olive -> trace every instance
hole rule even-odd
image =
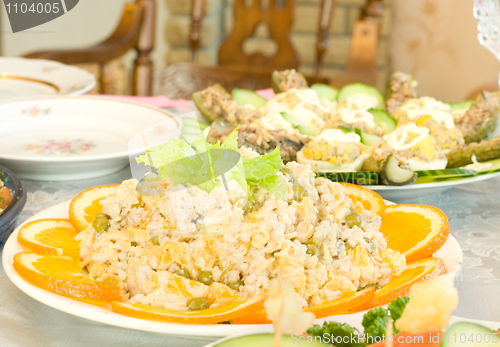
[[[228,287],[236,291],[239,291],[240,287],[244,285],[244,281],[241,279],[235,282],[231,282],[227,284]]]
[[[364,237],[364,239],[368,246],[369,247],[367,249],[370,254],[376,253],[375,252],[377,248],[376,245],[374,241],[366,237]]]
[[[212,272],[208,271],[201,271],[196,280],[206,285],[209,285],[213,283],[214,282]]]
[[[295,185],[294,187],[293,185],[294,199],[294,200],[301,201],[302,201],[303,198],[307,197],[307,192],[306,188],[300,185]]]
[[[156,235],[157,236],[153,236],[151,239],[151,242],[155,245],[159,245],[159,239],[160,237]]]
[[[359,214],[355,212],[351,212],[350,214],[346,216],[346,221],[347,225],[349,228],[353,228],[355,226],[360,226],[362,222],[361,216]]]
[[[186,277],[184,278],[190,279],[191,277],[189,271],[185,269],[182,267],[181,267],[174,271],[174,275],[175,274],[179,276]]]
[[[314,244],[311,243],[306,245],[307,249],[306,253],[312,256],[318,255],[319,254],[319,250],[317,246]]]
[[[104,232],[108,230],[110,226],[110,222],[109,221],[110,217],[108,215],[104,214],[100,214],[98,215],[97,215],[92,224],[95,231],[100,233]]]
[[[131,244],[131,246],[135,247],[138,246],[138,243],[134,241],[132,241]]]
[[[203,297],[194,297],[188,301],[187,306],[190,311],[194,311],[208,309],[210,305],[207,299]]]

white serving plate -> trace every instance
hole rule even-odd
[[[4,270],[11,281],[20,289],[28,295],[42,303],[61,311],[90,320],[115,326],[137,330],[181,336],[192,338],[223,337],[243,332],[258,327],[263,328],[263,325],[228,325],[224,324],[202,325],[193,325],[169,323],[135,318],[113,313],[110,309],[98,307],[52,293],[37,287],[24,280],[13,268],[13,258],[16,253],[26,250],[17,242],[17,237],[21,224],[11,235],[4,246],[2,260]],[[441,258],[444,262],[448,271],[456,277],[460,268],[463,256],[462,251],[454,237],[450,235],[449,239],[435,255]],[[33,220],[45,218],[69,218],[68,211],[70,201],[66,201],[37,214],[24,223]],[[348,316],[336,316],[330,319],[349,322],[355,322],[361,319],[363,312],[359,312]],[[319,322],[328,318],[322,318]]]
[[[96,84],[95,76],[83,69],[53,61],[38,59],[14,58],[0,57],[0,100],[4,99],[49,95],[79,95],[90,91]]]
[[[403,186],[386,186],[382,185],[370,186],[363,186],[378,193],[385,199],[400,202],[405,202],[405,200],[442,193],[443,192],[464,184],[469,184],[485,180],[499,176],[500,172],[496,172],[494,173],[486,174],[449,181],[415,184]]]
[[[110,174],[126,167],[129,161],[129,144],[134,136],[160,122],[170,120],[172,124],[160,131],[170,132],[179,126],[179,122],[163,109],[132,102],[96,96],[46,96],[12,100],[0,102],[0,162],[11,169],[21,178],[25,179],[58,181],[83,179]]]

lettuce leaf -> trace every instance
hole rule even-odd
[[[225,181],[233,179],[237,181],[247,193],[248,201],[254,201],[253,194],[257,188],[267,189],[279,199],[286,200],[287,186],[280,177],[276,175],[276,171],[283,168],[279,147],[271,153],[251,159],[246,157],[240,158],[238,146],[238,127],[229,135],[223,143],[218,142],[214,144],[208,143],[203,137],[189,145],[184,140],[171,139],[164,144],[149,148],[144,155],[137,157],[136,161],[155,168],[159,171],[156,179],[162,179],[167,176],[174,180],[174,185],[180,184],[184,186],[193,185],[208,192]]]

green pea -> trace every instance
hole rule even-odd
[[[357,213],[355,212],[351,212],[350,214],[346,216],[346,223],[349,228],[353,228],[355,226],[360,226],[362,222],[361,216]]]
[[[135,247],[139,245],[137,242],[133,241],[131,242],[131,246]]]
[[[185,269],[182,267],[181,267],[174,271],[174,274],[184,277],[188,279],[192,279],[191,278],[189,271]]]
[[[100,214],[98,215],[97,215],[92,224],[96,232],[100,233],[104,232],[108,230],[110,226],[110,222],[109,221],[110,217],[108,215],[104,214]]]
[[[241,279],[235,282],[231,282],[227,284],[228,287],[236,291],[239,291],[240,287],[244,285],[244,283],[243,279]]]
[[[317,246],[314,244],[311,243],[306,245],[307,249],[306,253],[312,256],[318,255],[319,254],[319,250]]]
[[[214,282],[212,272],[208,271],[201,271],[196,280],[206,285],[209,285],[213,283]]]
[[[367,249],[370,254],[372,254],[376,252],[377,247],[374,241],[366,237],[364,237],[364,239],[368,246],[368,249]]]
[[[187,306],[190,311],[196,311],[201,310],[208,309],[210,305],[207,299],[203,297],[194,297],[188,301]]]
[[[307,197],[307,192],[306,188],[300,185],[294,185],[293,188],[294,196],[294,200],[301,201],[303,200],[303,198]]]

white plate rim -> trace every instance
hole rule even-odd
[[[362,187],[376,191],[397,191],[410,190],[430,188],[453,187],[464,184],[473,183],[493,178],[500,175],[500,171],[497,172],[469,177],[449,181],[414,184],[402,186],[367,185]]]
[[[86,70],[73,65],[65,64],[57,61],[44,59],[32,59],[21,57],[0,57],[1,60],[5,60],[18,61],[22,64],[31,64],[33,65],[38,63],[42,64],[48,64],[54,66],[58,66],[65,69],[70,69],[84,75],[89,79],[89,83],[85,86],[81,88],[66,94],[57,92],[57,96],[65,96],[63,95],[71,96],[75,96],[84,94],[88,92],[94,88],[97,82],[95,77],[93,74]],[[7,100],[16,100],[26,98],[24,97],[16,97]]]
[[[29,221],[44,218],[68,218],[68,209],[71,199],[40,212],[27,220],[14,230],[4,246],[2,257],[3,268],[11,282],[22,291],[34,299],[48,306],[63,312],[86,319],[114,326],[136,330],[159,333],[176,336],[217,337],[224,337],[260,327],[264,327],[267,325],[230,325],[223,324],[201,325],[193,325],[172,323],[149,320],[130,317],[115,313],[108,309],[88,304],[53,293],[32,285],[20,276],[13,267],[13,257],[15,253],[27,250],[17,243],[17,235],[20,228]],[[453,273],[454,277],[461,266],[463,254],[454,237],[450,234],[449,239],[455,243],[452,247],[459,247],[453,251],[459,251],[460,258]],[[364,315],[364,312],[358,312],[348,316]],[[394,203],[387,201],[387,205]],[[318,320],[323,321],[329,317]],[[332,316],[337,318],[342,316]]]
[[[0,107],[4,104],[32,102],[39,100],[43,101],[52,99],[63,100],[75,100],[79,101],[84,100],[93,100],[102,102],[119,103],[137,106],[151,110],[175,120],[177,118],[172,113],[161,108],[134,101],[118,99],[113,97],[100,96],[96,95],[95,96],[81,95],[77,96],[65,95],[57,95],[53,96],[45,96],[31,97],[19,99],[12,99],[0,101]],[[107,160],[111,159],[122,158],[126,156],[139,154],[139,152],[134,153],[127,151],[123,151],[115,153],[89,156],[71,157],[22,157],[11,155],[0,155],[0,159],[7,160],[14,162],[19,162],[46,163],[86,162],[100,160]]]

